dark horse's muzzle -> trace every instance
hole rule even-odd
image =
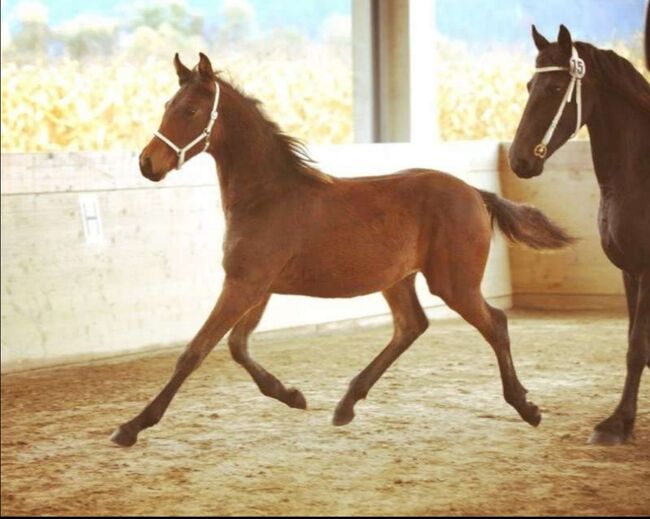
[[[509,157],[509,163],[512,170],[519,178],[526,178],[526,179],[538,176],[543,172],[543,161],[536,158],[527,159],[521,158],[513,158]]]

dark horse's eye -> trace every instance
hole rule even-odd
[[[562,89],[560,86],[556,85],[547,85],[546,88],[546,92],[550,94],[555,94],[560,93]]]
[[[196,115],[197,109],[195,108],[189,108],[185,110],[186,115],[189,117],[193,116],[195,113]]]

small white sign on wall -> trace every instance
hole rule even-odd
[[[97,195],[93,194],[83,194],[79,196],[82,219],[86,243],[90,245],[95,245],[103,243],[103,231],[99,203]]]

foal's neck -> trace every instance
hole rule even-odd
[[[594,113],[587,125],[590,136],[593,162],[596,175],[602,191],[607,191],[639,187],[650,174],[650,117],[624,97],[613,91],[603,90],[599,95],[598,103],[594,108]]]
[[[301,157],[295,141],[283,135],[277,125],[266,118],[258,107],[258,103],[251,99],[245,97],[231,86],[227,84],[223,91],[226,97],[219,119],[221,138],[217,149],[210,152],[217,165],[223,210],[227,216],[235,211],[248,212],[259,215],[261,206],[265,204],[281,204],[289,193],[294,194],[314,183],[316,179],[321,179],[326,176],[305,164],[306,157]]]
[[[248,207],[262,203],[281,196],[286,187],[277,160],[270,151],[272,147],[270,142],[249,141],[244,138],[240,140],[233,136],[225,137],[219,151],[211,153],[215,160],[221,193],[222,205],[227,217],[235,209]]]

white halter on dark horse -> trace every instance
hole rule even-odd
[[[541,73],[561,71],[567,71],[571,77],[571,80],[556,114],[542,140],[534,149],[534,155],[544,160],[548,152],[547,147],[563,114],[566,104],[570,103],[575,88],[575,96],[577,108],[576,127],[572,137],[576,135],[580,128],[582,120],[582,79],[585,75],[586,71],[586,67],[584,62],[579,56],[576,48],[572,47],[572,55],[569,62],[569,66],[548,66],[535,69],[536,73]]]

